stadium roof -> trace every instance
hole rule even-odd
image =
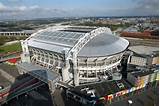
[[[62,44],[70,46],[74,46],[74,45],[79,39],[80,38],[85,35],[85,33],[77,32],[71,32],[67,31],[69,32],[65,31],[44,31],[46,32],[41,32],[39,33],[35,36],[33,38],[41,40],[49,41]]]
[[[91,29],[86,30],[80,29],[82,31],[77,31],[78,29],[69,28],[66,30],[67,29],[57,30],[56,31],[48,28],[48,29],[43,30],[39,32],[35,33],[35,35],[31,37],[28,41],[28,45],[34,47],[42,49],[45,49],[50,51],[54,51],[60,53],[64,53],[63,50],[69,50],[76,44],[79,39],[85,35],[86,31],[87,31],[87,32],[91,30]]]
[[[56,52],[60,53],[64,53],[64,50],[71,50],[74,46],[79,40],[81,38],[87,33],[88,33],[95,29],[96,28],[74,27],[69,27],[67,28],[56,30],[49,28],[36,33],[28,39],[28,45],[34,47],[47,50]],[[106,56],[115,54],[123,51],[128,47],[129,43],[128,41],[124,39],[111,34],[112,33],[106,32],[98,35],[92,39],[82,48],[78,54],[79,57],[83,57],[83,56],[87,57]]]
[[[129,43],[128,41],[124,39],[111,34],[106,33],[102,33],[95,37],[84,46],[86,47],[82,48],[83,49],[79,52],[78,56],[90,57],[101,56],[106,56],[111,55],[122,52],[123,51],[128,47]]]

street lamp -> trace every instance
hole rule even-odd
[[[134,103],[133,102],[132,100],[128,100],[129,106],[130,106]]]

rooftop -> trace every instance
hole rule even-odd
[[[36,77],[36,76],[40,78],[40,80],[45,81],[43,82],[48,82],[48,80],[52,81],[57,79],[59,76],[60,75],[55,72],[51,71],[50,71],[47,69],[38,65],[30,63],[24,62],[23,63],[19,63],[17,66],[25,71],[31,75],[35,77]]]
[[[129,47],[129,49],[130,50],[138,54],[144,55],[142,54],[147,55],[151,55],[157,51],[159,51],[159,48],[158,47],[144,46],[133,46]]]
[[[94,91],[94,93],[96,97],[102,97],[106,95],[112,94],[116,94],[115,93],[120,91],[123,90],[131,88],[131,85],[129,83],[122,79],[122,80],[115,81],[105,82],[96,83],[87,85],[78,86],[72,89],[73,91],[74,92],[80,94],[82,95],[80,96],[89,97],[92,95],[86,92],[88,91]]]
[[[66,27],[65,28],[59,29],[50,28],[42,30],[42,31],[35,33],[35,35],[30,37],[27,42],[29,46],[47,50],[56,52],[64,54],[64,50],[69,50],[74,47],[74,46],[85,34],[90,32],[96,28],[94,26],[93,28],[87,27]],[[111,33],[110,29],[107,29],[107,31],[99,34],[92,39],[82,48],[78,54],[79,57],[89,57],[104,56],[113,55],[119,53],[123,51],[128,47],[129,43],[128,41],[115,35],[111,34]]]
[[[157,72],[156,70],[139,70],[141,71],[132,72],[131,74],[137,78],[138,77],[146,76],[147,75]]]
[[[128,41],[115,35],[111,34],[110,34],[106,32],[107,33],[102,33],[98,35],[88,42],[84,47],[85,48],[82,48],[78,55],[78,56],[83,57],[83,56],[86,57],[91,57],[102,56],[106,56],[113,55],[119,53],[123,51],[128,47],[129,43]]]
[[[79,39],[80,38],[86,34],[82,32],[74,32],[68,31],[64,31],[60,30],[62,31],[43,31],[36,34],[37,35],[32,37],[35,39],[37,39],[41,40],[54,42],[58,44],[60,43],[61,44],[70,45],[68,46],[73,46]]]

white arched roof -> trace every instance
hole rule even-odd
[[[49,28],[45,29],[33,34],[32,36],[27,39],[28,46],[30,46],[38,48],[56,52],[60,53],[64,53],[64,50],[71,50],[74,46],[80,39],[81,38],[85,36],[85,34],[89,33],[97,28],[93,27],[95,28],[87,27],[62,27],[58,28],[54,27],[55,28]],[[103,56],[115,54],[123,51],[128,47],[129,43],[128,41],[122,38],[113,35],[109,28],[108,28],[105,33],[101,33],[93,38],[88,42],[84,46],[80,51],[78,54],[79,57],[88,56],[86,57],[99,56]]]
[[[128,41],[123,38],[117,36],[112,34],[106,33],[102,33],[98,35],[89,41],[81,50],[78,54],[79,57],[92,57],[107,56],[113,55],[124,51],[128,47],[129,43]]]

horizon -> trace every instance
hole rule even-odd
[[[65,18],[69,19],[73,19],[80,18],[78,19],[83,18],[145,18],[149,17],[147,18],[152,17],[159,17],[159,15],[152,15],[144,16],[146,15],[142,16],[85,16],[77,17],[73,16],[67,17],[47,17],[43,18],[39,17],[37,18],[23,19],[3,19],[1,20],[0,18],[0,21],[25,21],[36,20],[40,20],[53,19],[65,19]]]
[[[40,0],[1,0],[0,3],[0,20],[28,20],[44,18],[61,18],[70,17],[68,18],[77,17],[120,17],[124,16],[128,17],[141,16],[159,16],[159,1],[157,0],[123,0],[119,1],[115,0],[66,0],[68,1],[62,0],[44,0],[46,1]]]

